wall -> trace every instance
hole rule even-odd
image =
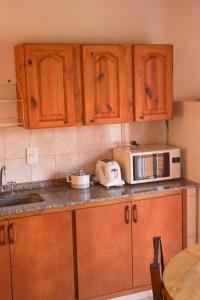
[[[200,23],[199,13],[200,9],[200,0],[194,0],[100,0],[45,0],[41,1],[37,0],[32,1],[20,0],[11,1],[0,0],[0,18],[1,22],[0,31],[0,83],[5,81],[9,78],[14,79],[14,64],[13,45],[25,42],[70,42],[93,43],[172,43],[174,46],[174,91],[175,99],[188,99],[199,98],[200,94],[200,87],[199,83],[200,71],[199,49]]]
[[[200,182],[200,174],[199,169],[200,153],[199,149],[200,145],[200,133],[199,129],[200,103],[199,101],[184,101],[180,102],[174,102],[174,119],[169,122],[169,142],[174,145],[181,147],[182,153],[182,170],[183,176],[191,180],[195,181]]]
[[[169,122],[169,143],[179,147],[181,147],[182,163],[182,176],[193,181],[200,182],[200,174],[199,169],[200,153],[199,149],[200,145],[199,118],[200,114],[200,101],[182,101],[180,102],[175,102],[174,105],[175,115],[173,120]],[[200,196],[197,204],[196,198],[196,194],[194,190],[188,190],[188,198],[189,196],[187,207],[188,231],[187,235],[188,239],[188,245],[192,245],[196,240],[196,236],[198,235],[198,241],[200,241],[200,222],[198,222],[198,231],[196,224],[196,217],[198,213],[198,220],[200,220]],[[198,197],[200,194],[198,191]]]

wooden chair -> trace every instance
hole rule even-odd
[[[153,295],[153,299],[156,300],[165,300],[167,299],[164,292],[163,283],[164,260],[163,255],[163,251],[162,246],[161,237],[153,237],[153,246],[154,252],[153,263],[150,264],[150,271],[152,287]]]

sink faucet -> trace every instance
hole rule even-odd
[[[6,167],[4,166],[2,166],[0,170],[0,192],[3,192],[3,175],[6,170]]]

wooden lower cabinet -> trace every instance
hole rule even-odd
[[[0,221],[0,299],[5,300],[12,300],[11,280],[10,267],[10,260],[9,247],[7,230],[8,226],[8,221]]]
[[[57,213],[15,219],[0,223],[0,299],[5,300],[64,300],[74,300],[74,271],[73,258],[72,235],[72,219],[70,211]]]
[[[166,263],[178,252],[182,250],[183,244],[183,217],[182,194],[173,195],[158,197],[135,201],[92,208],[82,209],[76,211],[76,228],[77,250],[78,282],[79,299],[92,299],[105,296],[112,298],[111,294],[119,295],[124,292],[131,293],[135,290],[142,290],[149,289],[150,281],[150,273],[149,268],[153,258],[153,236],[161,236],[163,244],[165,260]]]
[[[10,221],[11,234],[13,237],[13,243],[10,244],[11,259],[12,279],[14,300],[62,300],[66,299],[73,300],[74,296],[73,256],[72,245],[72,230],[71,213],[65,212],[60,213],[29,217]]]
[[[161,236],[162,240],[165,261],[165,265],[169,260],[169,259],[182,250],[183,245],[182,230],[182,195],[173,195],[169,196],[149,199],[134,202],[133,211],[135,217],[133,220],[132,230],[133,250],[133,287],[141,287],[150,284],[150,277],[149,266],[153,258],[153,243],[152,241],[154,236]]]
[[[123,203],[77,210],[76,213],[76,227],[77,249],[78,279],[78,283],[79,299],[91,299],[100,296],[106,295],[114,292],[118,292],[132,288],[132,263],[131,230],[131,202]]]

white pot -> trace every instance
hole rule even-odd
[[[66,181],[71,183],[71,187],[75,189],[85,189],[90,187],[90,175],[88,174],[80,175],[68,173],[66,175]]]

